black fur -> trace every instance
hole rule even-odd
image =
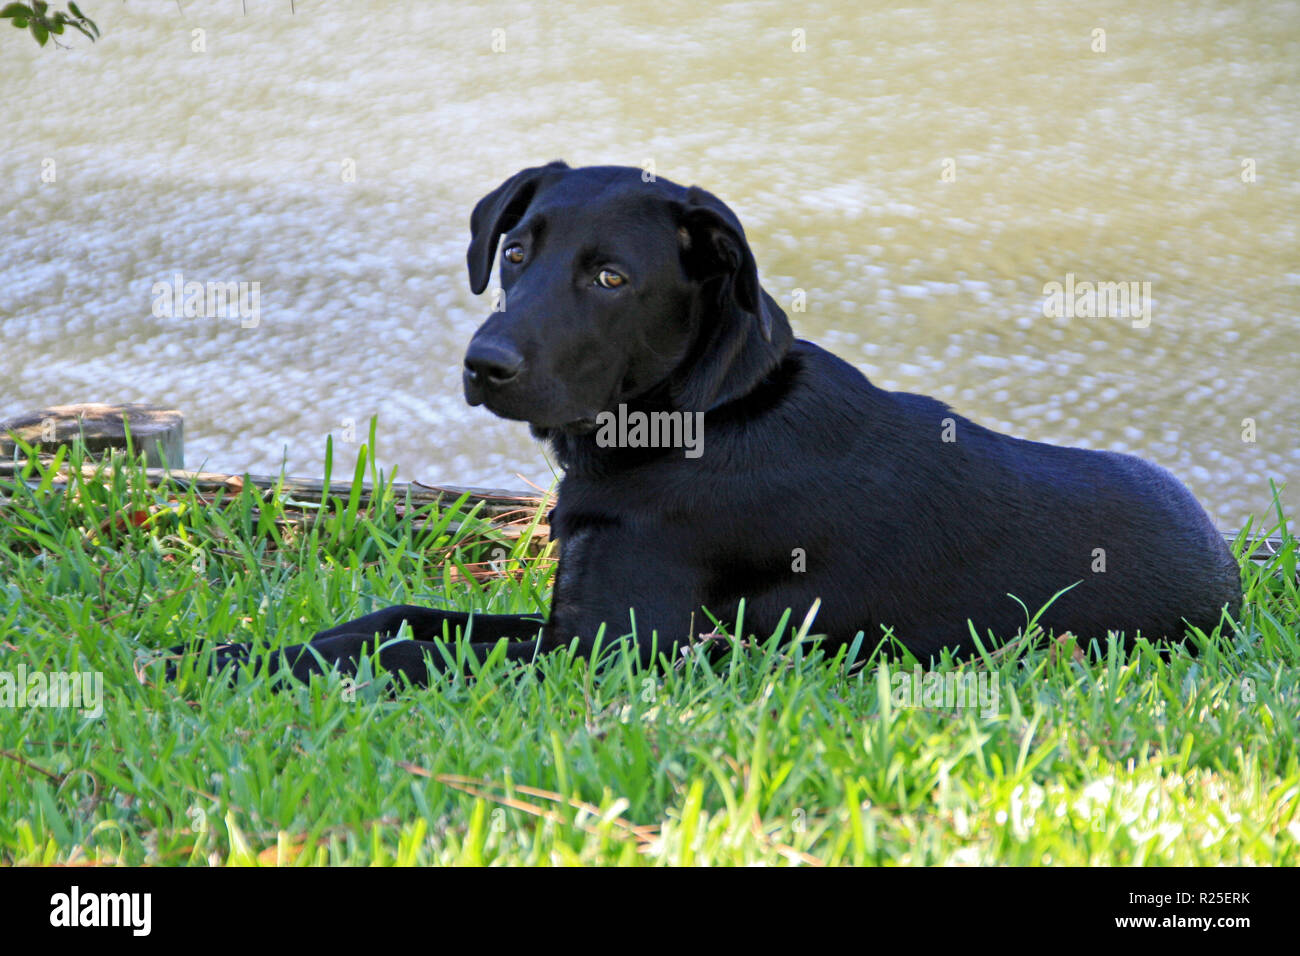
[[[819,597],[814,632],[844,643],[865,631],[868,650],[887,630],[922,659],[946,649],[972,652],[971,630],[1005,639],[1015,635],[1031,614],[1068,587],[1039,620],[1046,629],[1104,641],[1108,631],[1179,640],[1188,623],[1207,632],[1240,606],[1239,572],[1221,537],[1192,495],[1168,471],[1129,455],[1044,445],[991,432],[928,397],[880,390],[847,362],[793,335],[785,314],[759,284],[756,265],[738,219],[716,196],[619,167],[570,168],[556,163],[521,171],[476,205],[467,262],[474,292],[486,289],[501,234],[524,255],[519,265],[501,259],[505,306],[477,331],[466,357],[466,400],[531,424],[534,434],[550,443],[565,470],[551,524],[562,551],[549,619],[474,615],[472,651],[480,657],[506,637],[510,659],[526,660],[577,641],[589,653],[603,624],[606,641],[633,632],[643,661],[713,630],[707,612],[731,623],[743,597],[745,632],[767,638],[788,610],[796,625]],[[416,638],[382,650],[381,662],[418,685],[446,664],[436,642],[471,622],[462,614],[402,605],[321,632],[310,643],[326,664],[352,670],[358,655],[408,621]],[[705,412],[702,455],[688,458],[681,448],[601,448],[594,427],[597,414],[623,404],[630,410]],[[304,680],[320,666],[301,644],[286,651],[293,674]],[[607,267],[628,279],[611,290],[592,281]],[[224,646],[217,663],[247,659],[245,647]]]

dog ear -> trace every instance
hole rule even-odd
[[[471,215],[471,239],[467,255],[471,291],[480,294],[488,284],[500,236],[511,229],[519,222],[531,201],[541,180],[549,174],[569,169],[566,163],[557,160],[544,166],[527,168],[515,174],[477,203]]]
[[[756,263],[738,219],[732,210],[714,195],[698,187],[691,187],[687,192],[686,203],[678,220],[683,240],[683,257],[688,275],[700,280],[724,276],[723,295],[729,294],[739,309],[756,316],[765,340],[772,341],[771,320],[760,306],[760,291]]]
[[[716,310],[699,329],[687,357],[669,379],[670,393],[677,408],[706,412],[750,393],[782,360],[794,338],[787,318],[773,299],[764,293],[759,285],[755,260],[736,215],[720,199],[697,187],[690,188],[677,216],[682,261],[688,275],[697,281],[710,283],[710,294],[717,295]]]

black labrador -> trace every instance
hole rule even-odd
[[[479,659],[505,638],[509,660],[524,662],[577,640],[581,652],[630,634],[644,663],[736,620],[742,598],[744,631],[765,639],[821,601],[811,632],[841,644],[864,632],[868,651],[889,634],[923,660],[948,648],[967,655],[979,639],[1013,637],[1041,607],[1044,629],[1104,641],[1110,631],[1181,640],[1189,624],[1208,633],[1241,604],[1240,573],[1221,536],[1190,492],[1166,470],[1129,455],[1046,445],[998,434],[960,416],[932,397],[880,390],[850,364],[809,342],[794,339],[787,316],[759,283],[755,260],[736,215],[714,195],[621,167],[574,168],[557,161],[517,173],[475,205],[468,256],[470,285],[477,295],[487,287],[500,241],[501,305],[472,337],[463,365],[467,402],[529,424],[565,469],[550,525],[561,549],[549,618],[470,615],[415,606],[395,606],[340,625],[282,652],[294,676],[305,681],[324,664],[352,673],[359,657],[380,645],[379,662],[419,686],[448,665],[438,643],[465,631]],[[217,666],[248,659],[247,647],[224,644],[213,657]],[[406,621],[414,640],[390,641]]]

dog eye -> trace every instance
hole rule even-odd
[[[524,251],[521,245],[517,244],[513,244],[503,249],[503,257],[509,262],[513,264],[518,264],[522,262],[524,258]]]
[[[601,286],[608,289],[614,289],[622,286],[626,281],[625,277],[614,271],[607,269],[603,269],[598,273],[595,282]]]

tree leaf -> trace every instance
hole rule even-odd
[[[40,46],[44,46],[48,39],[48,31],[44,23],[38,20],[32,20],[29,25],[31,31]]]

